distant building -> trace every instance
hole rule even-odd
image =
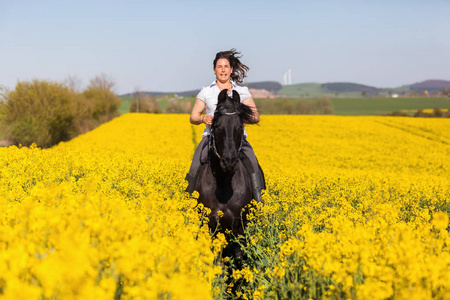
[[[283,77],[284,85],[290,85],[292,84],[292,80],[291,75],[292,73],[290,68],[286,73],[284,73]]]
[[[397,94],[392,94],[392,98],[397,98],[400,96]]]

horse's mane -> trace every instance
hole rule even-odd
[[[226,88],[220,92],[218,99],[218,104],[214,116],[214,120],[218,118],[223,115],[236,112],[241,119],[242,119],[245,124],[256,124],[259,122],[255,120],[253,110],[249,106],[244,104],[240,102],[240,97],[237,91],[233,90],[233,97],[228,97]],[[226,101],[227,98],[230,98],[234,101]]]

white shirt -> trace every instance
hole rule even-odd
[[[215,81],[213,81],[211,85],[202,88],[196,97],[198,99],[204,102],[206,106],[206,115],[214,116],[214,112],[217,106],[218,98],[219,93],[221,92]],[[246,99],[252,97],[247,87],[241,86],[236,85],[233,81],[231,81],[232,85],[232,90],[236,90],[239,94],[241,103]],[[207,126],[204,131],[202,137],[209,136],[209,126]],[[246,138],[247,134],[244,129],[244,135]]]

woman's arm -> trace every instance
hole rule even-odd
[[[190,123],[195,125],[199,125],[203,123],[207,125],[211,125],[213,117],[214,116],[201,116],[202,112],[204,111],[206,107],[205,103],[201,100],[197,98],[194,104],[190,117]]]
[[[246,98],[242,103],[248,106],[252,109],[253,113],[253,119],[256,123],[260,121],[260,117],[256,107],[256,105],[252,97],[248,97],[250,98]]]

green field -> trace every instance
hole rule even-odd
[[[417,98],[393,98],[381,97],[379,98],[330,98],[333,104],[335,115],[341,115],[356,116],[360,115],[375,116],[402,110],[415,111],[422,109],[432,109],[436,107],[442,109],[450,109],[450,98],[419,97]],[[130,98],[121,98],[122,103],[119,109],[121,115],[129,112],[129,108],[133,99],[129,97]],[[181,101],[190,101],[192,107],[196,98],[191,97],[187,97],[180,100]],[[158,102],[163,111],[168,103],[165,99]],[[280,98],[279,101],[295,101],[300,98]],[[264,98],[259,98],[255,99],[256,103],[269,100]]]
[[[361,98],[364,92],[371,95],[371,97],[389,97],[389,93],[402,95],[414,92],[408,84],[397,88],[379,88],[377,92],[373,91],[374,87],[367,86],[350,83],[334,83],[334,87],[339,89],[339,91],[328,90],[322,83],[298,83],[300,84],[286,85],[276,92],[279,95],[283,95],[288,97],[301,98],[328,97],[337,98]]]
[[[364,115],[371,116],[375,116],[402,110],[415,111],[422,109],[432,109],[436,107],[442,109],[450,109],[450,98],[419,97],[417,98],[393,98],[381,97],[379,98],[330,98],[334,108],[334,115],[362,116]],[[295,101],[300,98],[280,98],[279,101]],[[269,99],[258,98],[254,101],[258,103]],[[314,99],[306,99],[310,101]]]
[[[122,115],[128,113],[132,102],[133,102],[133,98],[131,97],[121,97],[121,106],[119,107],[119,111],[120,115]],[[164,111],[168,103],[168,101],[161,97],[159,97],[160,99],[158,103],[161,109]],[[186,97],[179,100],[180,101],[190,101],[191,103],[192,108],[195,101],[195,97]]]
[[[283,86],[282,90],[277,91],[277,94],[284,95],[286,95],[290,97],[298,97],[305,98],[314,97],[318,97],[324,94],[324,91],[322,87],[321,88],[322,84],[318,83],[302,83],[304,84],[299,84]]]
[[[296,84],[284,86],[282,89],[277,91],[277,94],[295,98],[310,98],[321,97],[344,98],[358,98],[362,96],[362,91],[343,91],[337,92],[329,91],[323,87],[323,84],[319,83],[302,83],[300,84]],[[380,91],[378,95],[380,97],[387,96],[389,92],[385,91]],[[404,90],[401,87],[392,92],[399,92]],[[343,82],[342,85],[346,85]],[[371,87],[366,87],[369,89]]]
[[[402,110],[412,110],[416,111],[420,109],[431,109],[435,108],[446,109],[450,108],[450,98],[439,98],[426,97],[422,98],[337,98],[331,99],[334,107],[334,115],[351,115],[355,116],[360,115],[374,116]]]
[[[120,100],[121,100],[121,104],[119,108],[119,112],[121,116],[122,115],[129,112],[130,107],[133,99],[132,97],[121,97]]]

